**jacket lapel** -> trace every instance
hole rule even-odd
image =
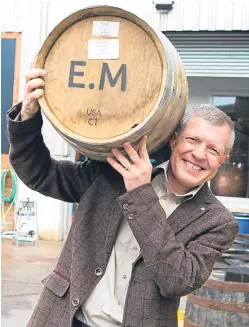
[[[188,225],[197,219],[204,214],[209,211],[210,204],[212,203],[212,196],[207,184],[205,183],[203,186],[192,199],[186,201],[182,204],[168,217],[167,221],[176,235],[178,233],[182,230]]]

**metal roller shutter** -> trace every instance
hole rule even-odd
[[[181,57],[188,76],[205,76],[228,77],[249,77],[249,32],[164,32],[164,33],[174,45]]]

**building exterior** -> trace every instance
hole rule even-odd
[[[134,13],[164,33],[172,42],[181,56],[187,73],[189,85],[189,107],[202,103],[212,103],[218,106],[229,114],[239,126],[238,131],[236,149],[229,167],[225,167],[216,181],[211,186],[218,194],[222,202],[232,211],[238,211],[249,212],[249,137],[248,133],[249,127],[249,2],[245,0],[184,0],[166,1],[170,6],[166,9],[161,9],[160,1],[144,0],[129,1],[119,0],[83,0],[73,0],[64,2],[57,0],[4,0],[2,4],[3,17],[1,30],[3,39],[9,37],[17,38],[16,47],[15,65],[17,73],[14,79],[14,103],[21,100],[23,96],[25,75],[29,68],[35,54],[41,46],[47,35],[63,18],[80,9],[97,4],[118,6]],[[28,197],[37,201],[39,235],[42,239],[59,240],[65,239],[71,223],[72,213],[72,204],[66,204],[54,199],[50,199],[30,190],[19,181],[18,186],[18,200]],[[57,159],[75,160],[75,152],[59,135],[53,128],[49,122],[44,118],[43,135],[46,143],[53,157]],[[228,190],[221,187],[234,181],[231,176],[237,176],[238,189]]]

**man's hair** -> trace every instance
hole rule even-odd
[[[212,105],[208,104],[201,104],[196,107],[189,109],[186,110],[182,118],[179,123],[176,131],[180,134],[186,125],[194,115],[197,115],[208,122],[212,125],[218,126],[227,125],[229,126],[231,131],[230,136],[230,138],[227,145],[226,146],[226,154],[229,154],[233,146],[235,139],[235,135],[234,126],[232,121],[230,117],[225,113],[216,107]]]

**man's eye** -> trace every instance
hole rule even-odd
[[[195,138],[189,137],[186,139],[191,143],[198,143],[198,142]]]
[[[217,155],[219,155],[219,152],[214,148],[209,148],[209,150],[212,154]]]

